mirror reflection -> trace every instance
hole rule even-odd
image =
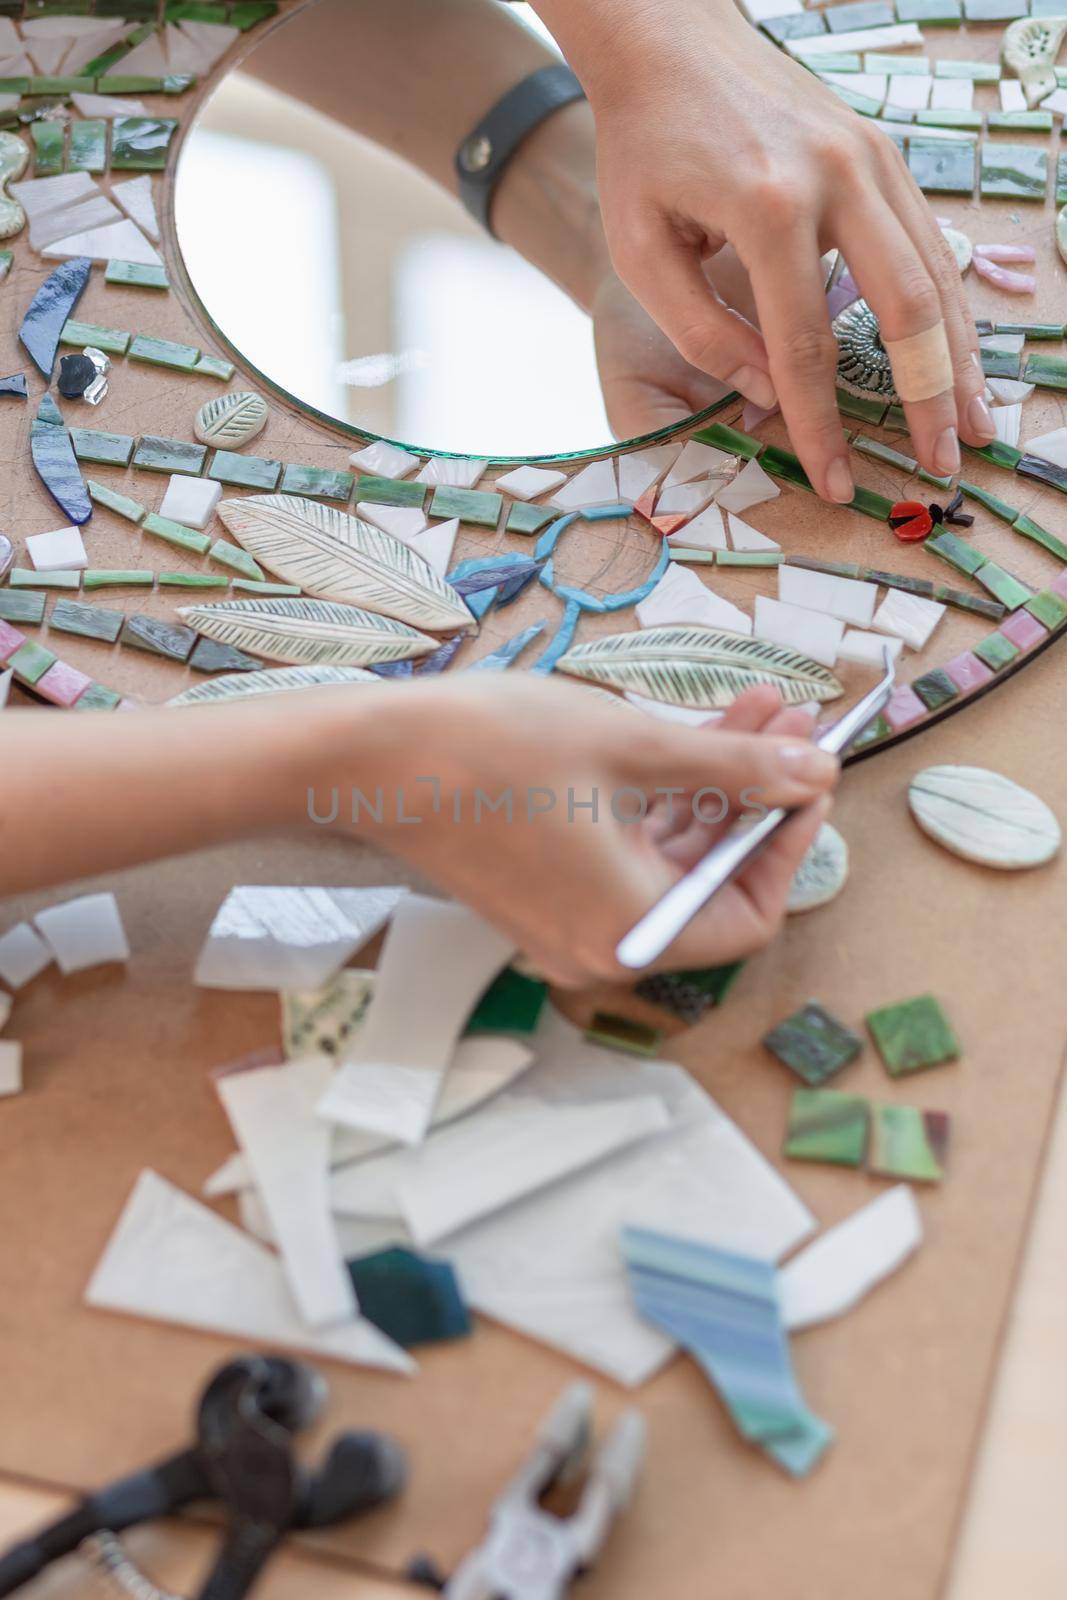
[[[580,97],[552,113],[519,146],[495,190],[490,220],[495,238],[466,209],[457,195],[454,156],[483,116],[514,84],[562,57],[529,7],[495,0],[313,0],[261,39],[210,97],[180,156],[175,201],[179,243],[195,293],[222,336],[273,385],[334,421],[432,452],[527,456],[592,450],[671,425],[718,399],[724,388],[685,364],[616,278],[610,266],[596,196],[593,117]]]

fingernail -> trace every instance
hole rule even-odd
[[[828,497],[836,503],[847,504],[854,498],[855,490],[852,475],[846,458],[842,457],[832,462],[826,472],[825,484]]]
[[[995,436],[995,426],[990,410],[983,397],[975,396],[969,404],[967,412],[969,426],[974,433],[983,437],[991,439]]]
[[[772,381],[766,373],[750,365],[746,365],[739,368],[725,380],[730,387],[740,392],[755,405],[768,410],[777,406],[778,400]]]
[[[952,475],[960,470],[960,454],[956,428],[948,427],[938,437],[934,445],[933,460],[936,471],[943,475]]]
[[[806,740],[780,744],[778,754],[783,768],[788,776],[799,782],[820,785],[833,781],[838,769],[837,758]]]
[[[981,358],[979,354],[972,351],[971,356],[972,361],[977,369],[984,374]]]

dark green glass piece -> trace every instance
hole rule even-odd
[[[939,532],[926,540],[924,546],[925,550],[937,556],[958,571],[968,576],[973,575],[989,561],[987,556],[946,528],[942,528]]]
[[[70,319],[65,324],[61,334],[61,344],[83,348],[90,346],[97,348],[109,355],[125,355],[129,347],[132,335],[124,330],[114,329]]]
[[[90,497],[96,503],[104,506],[137,525],[142,521],[146,513],[146,508],[131,498],[120,494],[90,479],[86,481]],[[131,449],[134,442],[130,439]],[[77,454],[77,444],[75,450]]]
[[[173,23],[185,20],[220,25],[225,25],[228,19],[229,6],[221,0],[166,0],[165,11],[165,19]]]
[[[233,646],[201,637],[189,661],[189,665],[193,670],[204,673],[260,670],[264,663]]]
[[[959,696],[959,689],[947,673],[939,669],[934,669],[912,681],[911,688],[928,709],[936,710]]]
[[[165,267],[117,260],[110,260],[107,264],[104,281],[109,284],[167,290],[170,286]]]
[[[93,683],[79,696],[73,709],[78,711],[113,710],[120,704],[121,696],[115,692],[98,683]]]
[[[113,120],[112,135],[111,166],[113,170],[153,171],[165,169],[169,145],[178,126],[177,119],[146,117],[117,117]]]
[[[239,28],[242,32],[247,31],[277,13],[278,7],[277,0],[236,0],[229,8],[228,19],[229,25]]]
[[[510,967],[503,971],[480,998],[466,1025],[465,1034],[508,1033],[528,1036],[536,1030],[547,998],[547,984],[540,980],[530,978]]]
[[[523,502],[516,502],[510,507],[505,525],[506,532],[524,536],[532,536],[540,532],[559,514],[555,508],[538,506]]]
[[[592,1042],[629,1053],[649,1057],[655,1056],[662,1041],[662,1034],[656,1029],[644,1023],[613,1014],[597,1011],[585,1033],[585,1038]]]
[[[1039,458],[1023,455],[1015,468],[1018,475],[1040,482],[1061,492],[1067,493],[1067,470],[1056,466]]]
[[[134,451],[135,441],[133,437],[92,430],[72,428],[70,434],[75,456],[81,461],[125,467],[129,464]]]
[[[882,424],[888,431],[904,433],[909,433],[907,419],[902,407],[897,404],[892,404],[888,409]]]
[[[985,376],[1018,380],[1021,374],[1022,356],[1011,352],[981,348],[979,352],[980,359]],[[992,441],[997,444],[1002,441]],[[979,454],[983,452],[975,450]]]
[[[281,462],[218,449],[212,459],[207,472],[208,478],[232,486],[256,489],[272,492],[277,488],[282,469]]]
[[[157,618],[136,614],[126,619],[122,634],[122,644],[138,648],[183,663],[187,661],[196,643],[198,637],[195,631],[182,625],[169,623]]]
[[[49,619],[50,629],[73,634],[114,644],[118,638],[125,620],[125,613],[91,606],[60,598],[55,604]]]
[[[813,487],[798,458],[793,452],[773,445],[766,445],[760,456],[760,465],[771,475],[810,491]]]
[[[86,119],[72,122],[70,126],[70,140],[68,158],[68,170],[100,174],[107,169],[107,122],[103,119]]]
[[[368,476],[359,478],[355,491],[355,501],[382,505],[402,507],[422,507],[425,499],[427,485],[420,483],[399,481],[378,477]]]
[[[1014,531],[1040,545],[1063,562],[1067,564],[1067,543],[1046,530],[1026,515],[1019,515],[1012,524]]]
[[[42,591],[0,588],[0,619],[10,623],[23,622],[33,625],[39,625],[43,619],[48,596]]]
[[[65,147],[65,126],[62,122],[36,121],[30,125],[30,132],[34,147],[34,176],[38,178],[57,175],[63,172]]]
[[[995,563],[988,562],[974,574],[976,581],[980,584],[1009,610],[1013,610],[1025,604],[1032,594],[1031,589]]]
[[[323,498],[347,501],[351,495],[354,483],[354,475],[347,472],[289,464],[284,467],[280,487],[280,492],[315,498]]]
[[[971,499],[982,505],[994,515],[1014,526],[1020,518],[1020,513],[1017,507],[1013,507],[981,487],[961,478],[958,481],[958,487],[967,499]]]
[[[908,154],[909,171],[917,184],[925,193],[954,193],[972,195],[975,186],[977,163],[975,143],[969,141],[912,137],[909,141]]]
[[[767,1033],[763,1039],[764,1046],[792,1071],[810,1085],[817,1087],[836,1074],[857,1057],[863,1047],[861,1038],[841,1023],[816,1002],[810,1001]]]
[[[742,458],[749,459],[759,456],[763,446],[760,441],[740,431],[721,423],[712,423],[692,435],[693,439]]]
[[[977,596],[942,585],[935,585],[930,597],[941,603],[947,604],[994,621],[1000,621],[1007,609],[1001,602],[981,596]]]
[[[160,436],[143,436],[138,443],[133,459],[134,467],[164,473],[183,473],[195,476],[201,474],[208,451],[206,446]]]
[[[845,416],[877,425],[882,422],[887,408],[887,402],[868,396],[857,396],[839,388],[836,392],[836,398],[839,411]]]
[[[33,640],[28,640],[5,663],[6,668],[12,670],[18,680],[32,687],[57,660],[57,656],[44,646]]]
[[[454,1271],[447,1262],[427,1260],[402,1247],[393,1247],[347,1262],[361,1315],[397,1344],[406,1349],[468,1336],[471,1330],[470,1318]]]
[[[429,515],[445,519],[459,518],[463,522],[495,529],[498,523],[503,503],[503,496],[496,493],[439,485],[434,490],[429,510]]]
[[[854,752],[879,742],[889,737],[893,730],[884,715],[880,715],[859,735],[850,748]]]
[[[1041,341],[1062,341],[1067,333],[1067,328],[1064,324],[1036,323],[1009,323],[1005,322],[996,324],[992,331],[999,335],[1022,335],[1026,340]]]
[[[1023,372],[1024,381],[1031,382],[1038,386],[1060,390],[1067,389],[1067,359],[1034,353],[1027,358]]]
[[[1012,662],[1020,653],[1019,648],[1005,636],[998,631],[991,634],[972,647],[974,654],[995,672],[1001,670]]]
[[[1033,596],[1025,602],[1025,609],[1049,630],[1053,630],[1061,626],[1067,618],[1067,604],[1056,592],[1046,589]]]
[[[934,996],[927,994],[869,1012],[865,1021],[889,1074],[895,1077],[930,1068],[958,1058],[960,1045],[940,1005]]]
[[[864,487],[858,485],[852,500],[848,503],[849,509],[859,512],[879,521],[886,521],[892,510],[893,502],[885,496]]]
[[[1017,144],[1002,144],[987,140],[982,143],[981,160],[980,193],[982,198],[1001,197],[1043,202],[1046,194],[1048,161],[1046,151],[1040,147]]]
[[[196,348],[147,335],[137,335],[130,345],[128,354],[131,361],[161,366],[171,369],[189,372],[194,370],[201,354]]]
[[[994,439],[987,446],[979,447],[965,446],[971,454],[978,456],[1003,470],[1014,471],[1022,457],[1022,452],[1016,447],[998,439]]]
[[[818,1161],[852,1167],[860,1166],[866,1154],[869,1123],[869,1105],[865,1098],[819,1088],[799,1088],[794,1090],[783,1154],[794,1159]]]
[[[720,1005],[741,973],[744,963],[740,961],[723,966],[672,973],[655,974],[635,984],[635,993],[641,998],[667,1011],[689,1025],[699,1022],[707,1010]]]
[[[881,569],[862,568],[860,574],[862,580],[876,583],[924,598],[932,598],[935,586],[931,580],[886,572]]]
[[[866,570],[857,563],[824,561],[819,559],[789,554],[786,564],[789,566],[822,573],[827,575],[859,580],[865,575]]]
[[[873,1175],[910,1181],[940,1182],[944,1175],[944,1161],[949,1135],[949,1119],[945,1113],[898,1105],[880,1105],[872,1108],[871,1138],[866,1169]]]
[[[210,535],[187,527],[155,513],[147,513],[141,526],[144,533],[156,536],[175,546],[196,554],[205,554],[212,543]]]

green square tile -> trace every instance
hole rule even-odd
[[[131,498],[120,494],[90,479],[86,479],[89,496],[95,503],[101,505],[132,522],[139,525],[146,513],[146,508]],[[130,443],[132,452],[133,442],[131,438]]]
[[[16,678],[27,685],[33,686],[58,659],[54,653],[35,641],[28,640],[5,664],[6,668],[13,670]]]
[[[90,346],[100,349],[109,355],[125,355],[130,345],[131,334],[123,330],[107,328],[74,320],[68,320],[62,331],[60,340],[61,344],[83,348]]]
[[[492,1033],[532,1034],[536,1029],[547,998],[547,985],[541,980],[530,978],[510,967],[502,972],[481,997],[467,1022],[465,1035]]]
[[[957,686],[945,671],[934,669],[912,681],[911,686],[913,691],[930,710],[936,710],[958,697],[959,691]]]
[[[793,1093],[784,1152],[787,1157],[857,1167],[863,1162],[867,1148],[870,1106],[865,1098],[824,1089],[797,1088]]]
[[[217,449],[208,468],[207,477],[228,485],[272,492],[276,489],[281,475],[281,462]]]
[[[167,290],[170,286],[168,277],[164,267],[113,259],[108,262],[105,273],[105,282],[109,284]]]
[[[56,600],[49,619],[49,631],[56,630],[113,644],[118,638],[125,620],[124,613],[91,606],[64,599]]]
[[[43,620],[48,596],[42,591],[11,589],[0,588],[0,619],[9,623],[22,622],[38,626]]]
[[[232,362],[207,354],[202,354],[193,369],[194,375],[213,377],[227,384],[233,378],[236,369]]]
[[[131,361],[161,366],[174,370],[189,372],[193,371],[200,357],[199,349],[148,335],[136,335],[129,347],[128,356]]]
[[[71,428],[70,436],[75,455],[79,461],[124,467],[129,465],[135,446],[134,437],[94,430]]]
[[[434,491],[428,515],[445,519],[459,518],[463,522],[495,529],[498,523],[503,503],[502,495],[491,492],[443,486],[437,486]]]
[[[74,709],[78,711],[105,710],[114,710],[119,704],[121,699],[120,695],[100,684],[92,683],[79,697],[75,704]]]
[[[281,492],[313,498],[323,498],[348,501],[354,485],[354,475],[347,472],[289,464],[284,467],[280,488]]]
[[[106,120],[93,118],[71,122],[68,161],[68,170],[100,174],[107,170],[107,136],[108,126]]]
[[[973,646],[974,654],[994,671],[999,671],[1012,662],[1020,654],[1019,647],[998,631],[991,634]]]
[[[371,476],[359,478],[355,491],[355,501],[383,505],[403,507],[423,507],[427,485],[417,482],[406,482]]]
[[[982,198],[1002,197],[1043,202],[1046,194],[1048,161],[1047,152],[1039,147],[1017,144],[998,143],[988,139],[983,142],[981,153],[980,192]]]
[[[1067,389],[1067,359],[1037,354],[1032,354],[1026,360],[1023,372],[1023,379],[1038,386],[1060,390]]]
[[[863,1047],[861,1038],[841,1023],[816,1002],[810,1001],[767,1033],[762,1040],[764,1046],[792,1071],[810,1085],[818,1086],[840,1071],[857,1057]]]
[[[242,548],[223,539],[218,539],[211,547],[209,553],[210,559],[238,573],[246,579],[256,581],[264,581],[265,574],[250,554]]]
[[[913,136],[909,141],[908,156],[909,171],[918,186],[926,193],[955,193],[971,195],[974,189],[976,174],[976,150],[973,143],[946,139],[921,139]]]
[[[207,552],[212,543],[210,535],[192,529],[154,513],[148,513],[142,524],[142,532],[158,537],[175,546],[197,554],[203,554]]]
[[[170,143],[179,124],[175,118],[116,117],[113,121],[112,135],[111,168],[117,170],[152,171],[165,169]]]
[[[871,1136],[866,1170],[876,1176],[923,1182],[940,1182],[944,1175],[943,1165],[948,1142],[949,1122],[947,1115],[940,1112],[927,1112],[911,1106],[877,1105],[872,1108]]]
[[[516,502],[510,507],[504,529],[510,533],[523,536],[533,536],[540,532],[559,514],[555,508],[538,506],[522,502]]]
[[[1046,589],[1031,597],[1025,604],[1025,609],[1049,630],[1059,627],[1067,618],[1067,604],[1056,592]]]
[[[1031,590],[995,563],[987,562],[975,575],[976,581],[980,584],[1009,610],[1013,610],[1025,604],[1031,596]]]
[[[938,1001],[928,994],[875,1010],[866,1016],[866,1024],[889,1074],[895,1077],[930,1068],[958,1058],[960,1045]]]
[[[208,452],[206,446],[158,436],[143,436],[138,443],[133,459],[134,467],[162,473],[182,473],[195,476],[201,474]]]

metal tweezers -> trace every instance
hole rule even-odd
[[[633,970],[642,969],[658,959],[700,910],[756,856],[795,812],[777,807],[756,820],[744,819],[734,824],[691,871],[667,892],[622,939],[615,952],[620,965]],[[885,676],[874,688],[815,741],[820,749],[841,756],[889,701],[895,684],[895,665],[887,646],[884,651]]]

